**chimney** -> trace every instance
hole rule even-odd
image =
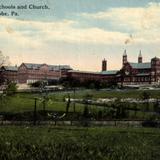
[[[140,50],[138,58],[138,63],[142,63],[142,57],[141,50]]]
[[[102,62],[102,71],[107,71],[107,61],[104,59]]]

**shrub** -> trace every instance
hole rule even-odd
[[[17,87],[16,83],[11,83],[13,82],[9,83],[6,89],[6,91],[7,95],[11,95],[15,93],[16,93],[17,89]]]

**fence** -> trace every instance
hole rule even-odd
[[[66,121],[60,121],[56,120],[58,121],[36,121],[36,125],[49,125],[66,126],[107,126],[105,127],[109,126],[124,127],[142,127],[143,125],[146,121],[137,121],[125,120],[125,121],[120,120],[116,120],[100,121],[91,121],[87,120],[79,121],[70,121],[72,120]],[[32,125],[34,124],[33,121],[2,121],[1,119],[0,124],[1,125]],[[160,121],[156,121],[156,124],[159,124],[155,127],[160,127]]]

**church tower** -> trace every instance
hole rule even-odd
[[[141,50],[140,50],[138,58],[138,63],[142,63],[142,57]]]
[[[122,62],[123,60],[122,64],[123,62],[123,65],[127,63],[127,54],[125,49],[124,51],[123,58]]]
[[[102,62],[102,71],[107,71],[107,61],[104,59]]]

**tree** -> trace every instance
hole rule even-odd
[[[144,91],[141,96],[143,101],[144,101],[144,102],[145,107],[144,105],[143,117],[146,111],[147,113],[149,110],[149,103],[150,93]]]
[[[87,104],[85,104],[83,112],[83,125],[84,127],[88,127],[89,125],[90,116],[90,112]]]
[[[70,106],[71,100],[70,99],[70,95],[68,95],[68,98],[66,106],[66,116],[68,114]]]
[[[159,99],[157,99],[153,106],[154,112],[158,113],[159,115],[160,113],[160,102],[157,100]]]
[[[1,94],[0,92],[0,101],[1,107],[4,107],[6,105],[7,101],[7,99],[6,94],[1,93],[3,94]]]
[[[9,65],[9,57],[8,56],[4,56],[2,53],[2,51],[0,51],[0,67],[4,66],[5,65]]]
[[[116,114],[116,118],[127,118],[129,115],[129,113],[127,109],[128,107],[127,108],[128,104],[129,103],[125,103],[123,102],[122,104],[121,99],[117,99],[115,102]]]
[[[89,110],[88,105],[85,105],[83,113],[83,117],[87,119],[88,117],[89,119]]]
[[[41,85],[42,82],[41,81],[37,81],[33,83],[28,84],[32,87],[39,88],[41,87]]]
[[[4,78],[2,72],[1,71],[1,67],[5,65],[9,65],[9,57],[8,56],[4,56],[2,53],[2,51],[0,51],[0,84],[4,82]]]
[[[148,100],[150,97],[150,93],[144,91],[143,93],[142,91],[142,99],[144,100]]]
[[[11,95],[15,93],[17,91],[17,87],[16,83],[11,83],[13,82],[9,83],[6,89],[6,91],[7,95]]]
[[[83,96],[85,102],[86,101],[87,101],[93,98],[93,95],[88,93]]]
[[[48,103],[50,100],[47,94],[43,95],[42,95],[41,101],[43,106],[43,112],[45,113],[46,112],[46,108]]]
[[[134,115],[135,119],[137,116],[137,104],[135,103],[133,103]]]

